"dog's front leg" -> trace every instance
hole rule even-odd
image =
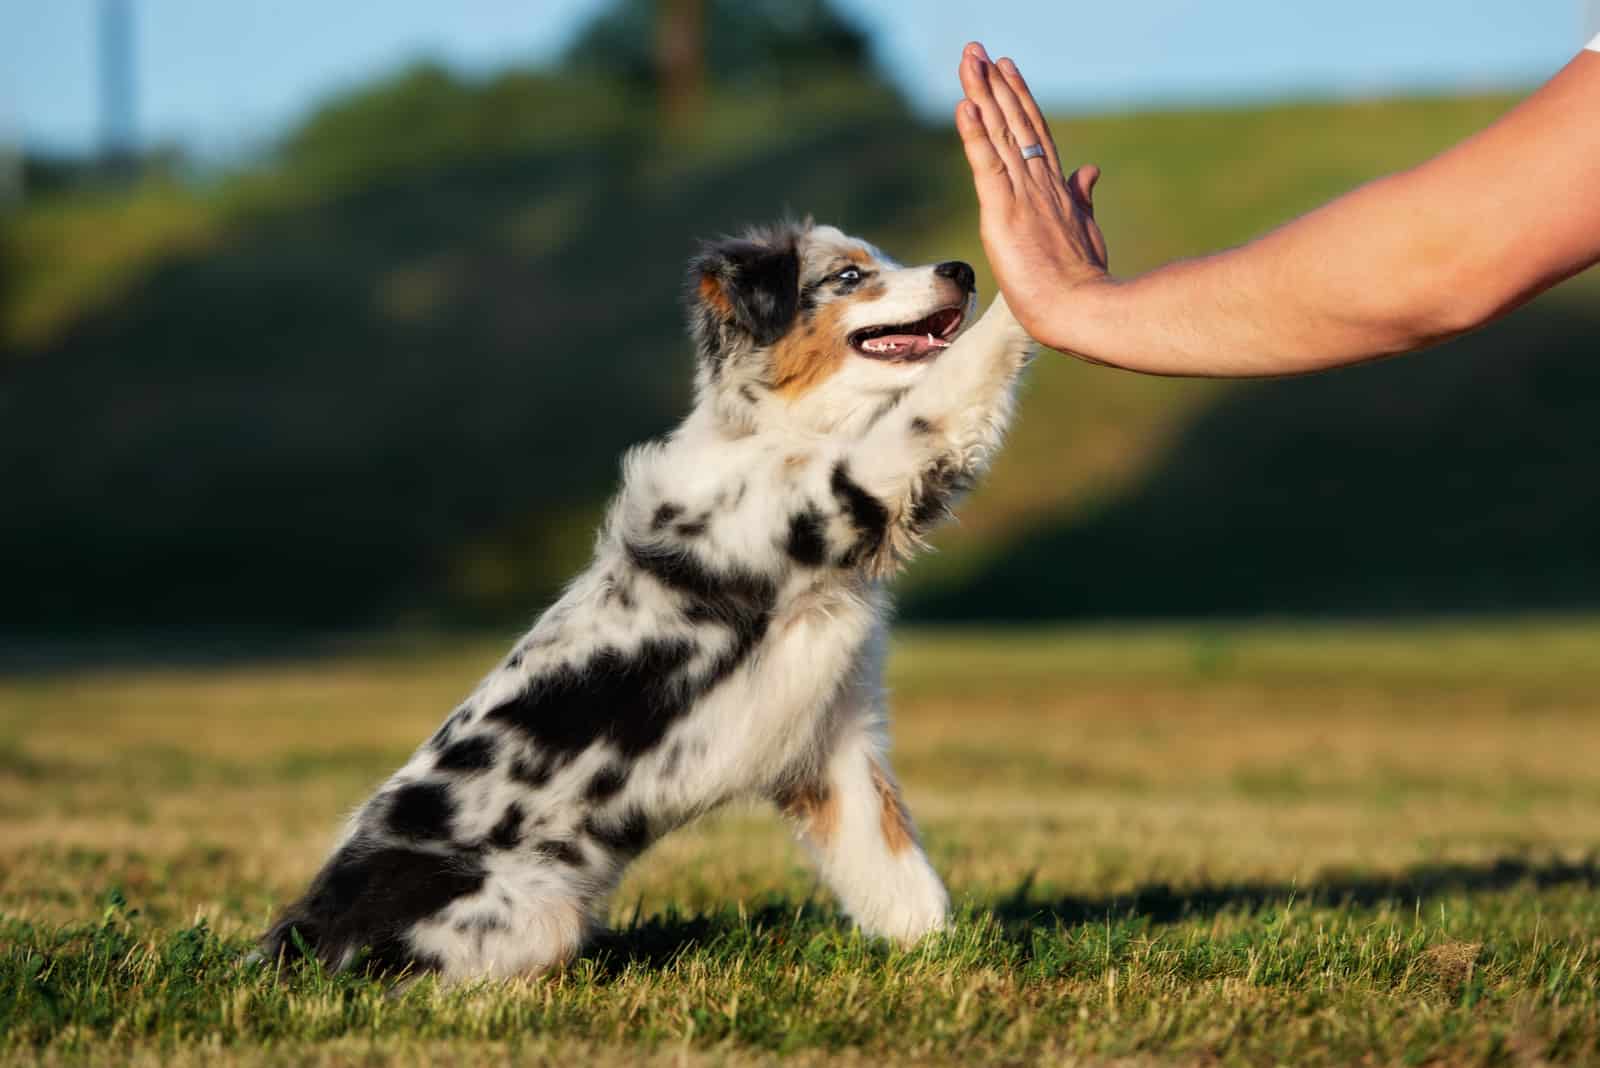
[[[856,923],[868,933],[909,943],[945,925],[949,910],[949,896],[923,850],[888,763],[876,711],[849,707],[842,727],[818,772],[785,784],[774,797],[781,810],[795,821],[821,876]]]
[[[1017,375],[1031,355],[1034,344],[1009,311],[1003,297],[997,297],[985,315],[930,367],[924,378],[847,453],[844,476],[860,504],[856,513],[881,508],[885,536],[868,569],[882,574],[904,560],[917,545],[923,532],[944,516],[953,499],[966,491],[987,466],[1009,424]]]
[[[919,450],[925,452],[948,448],[962,454],[964,464],[976,467],[985,463],[998,445],[1012,413],[1012,387],[1036,346],[1010,311],[1003,295],[998,295],[982,317],[948,349],[906,395],[893,413],[875,425],[863,442],[871,453],[909,437],[914,441],[924,439]]]

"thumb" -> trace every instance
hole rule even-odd
[[[1076,169],[1068,180],[1069,188],[1091,215],[1093,214],[1093,191],[1101,175],[1100,169],[1091,163]]]

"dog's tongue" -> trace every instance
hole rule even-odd
[[[937,350],[949,347],[949,342],[931,335],[890,334],[876,337],[860,343],[863,349],[876,355],[898,358],[920,357]]]

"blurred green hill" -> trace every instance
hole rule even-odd
[[[894,92],[860,66],[812,68],[804,82],[755,76],[710,90],[694,126],[663,128],[649,86],[616,73],[518,72],[477,83],[424,67],[330,102],[291,136],[272,165],[201,190],[155,182],[122,194],[87,192],[40,201],[6,224],[0,331],[0,546],[8,571],[0,624],[64,627],[249,622],[294,625],[523,620],[582,563],[625,446],[669,427],[686,404],[690,363],[678,305],[682,266],[697,239],[791,212],[835,222],[910,260],[962,257],[983,265],[969,183],[953,131],[913,121]],[[1600,511],[1589,488],[1600,462],[1597,287],[1581,279],[1479,337],[1409,361],[1289,383],[1230,385],[1147,380],[1048,357],[1036,363],[1018,430],[992,477],[905,584],[910,612],[936,618],[1423,611],[1592,606],[1600,599]],[[1069,119],[1056,127],[1068,155],[1104,165],[1101,211],[1118,268],[1131,270],[1240,241],[1368,177],[1415,162],[1495,117],[1509,98],[1380,101]]]

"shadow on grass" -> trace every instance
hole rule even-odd
[[[597,978],[614,978],[630,967],[658,970],[669,967],[683,955],[733,939],[748,940],[755,931],[771,932],[771,938],[784,939],[790,931],[805,939],[819,929],[838,922],[838,911],[815,901],[796,903],[778,899],[742,913],[732,909],[684,916],[671,909],[666,914],[642,917],[625,929],[598,932],[582,955],[594,964]]]
[[[1600,887],[1600,862],[1595,857],[1575,862],[1504,857],[1480,864],[1424,864],[1390,875],[1332,875],[1307,883],[1241,882],[1177,889],[1165,884],[1150,884],[1123,895],[1035,899],[1031,877],[993,904],[975,903],[976,913],[992,915],[1006,938],[1028,952],[1033,934],[1037,929],[1131,920],[1163,925],[1230,912],[1248,913],[1294,905],[1369,909],[1383,905],[1409,906],[1419,901],[1457,893],[1499,893],[1521,888]],[[666,969],[684,955],[732,939],[748,939],[752,931],[770,932],[770,938],[810,938],[818,928],[845,923],[835,908],[810,901],[800,903],[774,901],[741,916],[731,910],[691,916],[672,913],[644,918],[626,929],[601,933],[585,954],[600,978],[614,978],[629,968]]]
[[[1043,923],[1081,924],[1121,918],[1138,918],[1162,925],[1231,911],[1250,912],[1291,905],[1371,908],[1386,904],[1409,905],[1417,901],[1457,893],[1495,893],[1528,886],[1541,890],[1561,886],[1600,886],[1600,864],[1593,857],[1572,863],[1556,859],[1536,863],[1522,858],[1503,857],[1481,864],[1424,864],[1390,875],[1332,874],[1308,883],[1239,882],[1179,889],[1160,883],[1144,885],[1127,894],[1104,897],[1064,897],[1041,902],[1031,897],[1031,877],[993,907],[992,914],[1007,930],[1028,929]]]

